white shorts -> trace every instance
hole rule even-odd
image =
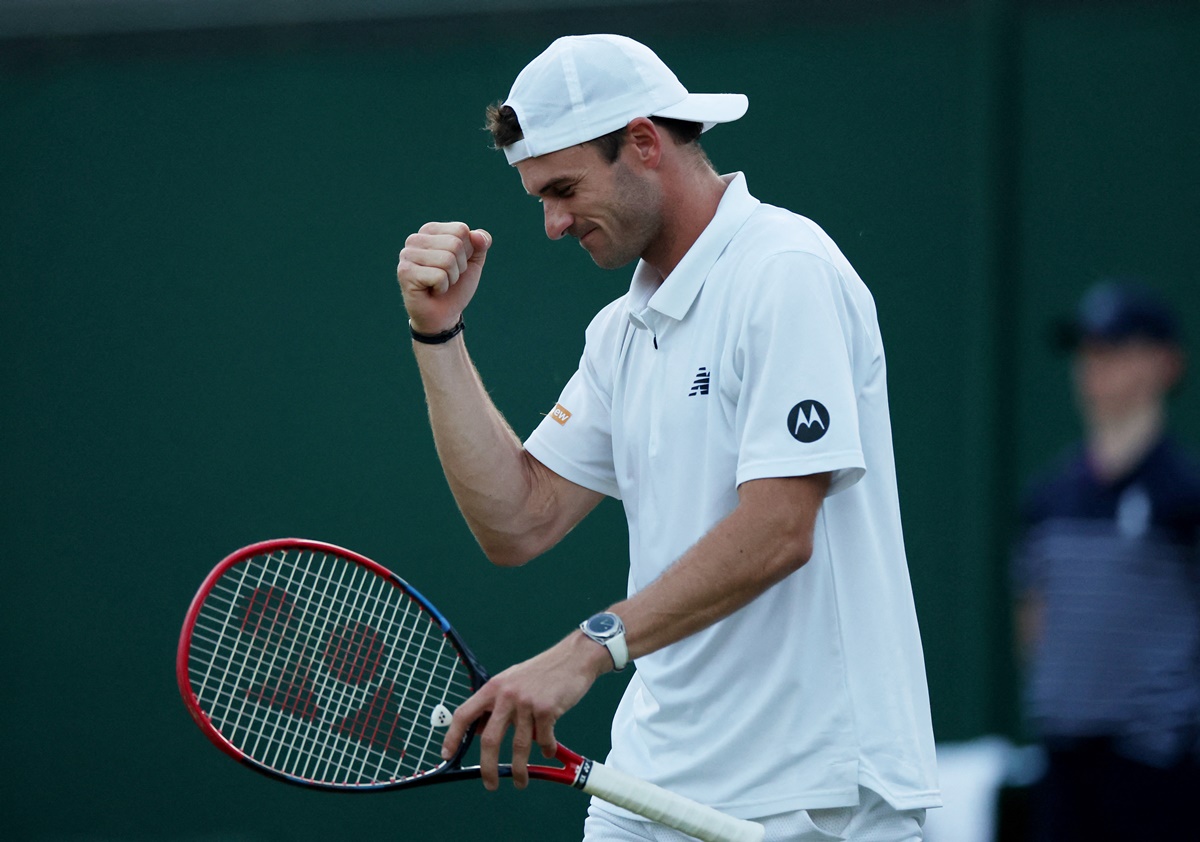
[[[923,838],[925,809],[898,811],[872,790],[859,787],[860,802],[858,806],[793,812],[769,816],[757,819],[766,828],[764,842],[920,842]],[[691,836],[651,822],[627,819],[590,807],[584,830],[584,842],[694,842]]]

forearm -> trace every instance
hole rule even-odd
[[[828,475],[757,481],[743,485],[739,505],[663,573],[654,583],[610,609],[623,619],[631,658],[641,657],[695,633],[732,614],[805,564],[811,558],[814,523],[828,485]]]

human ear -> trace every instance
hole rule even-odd
[[[658,127],[649,118],[636,118],[627,125],[626,145],[646,168],[656,168],[661,160],[663,149],[663,137]]]

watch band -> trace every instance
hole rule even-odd
[[[625,638],[624,629],[618,635],[607,640],[603,644],[608,650],[612,658],[614,665],[614,670],[618,672],[624,670],[628,663],[629,659],[628,648]]]

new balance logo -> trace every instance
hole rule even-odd
[[[697,375],[687,396],[708,395],[710,386],[711,374],[707,367],[701,366],[698,371]]]

